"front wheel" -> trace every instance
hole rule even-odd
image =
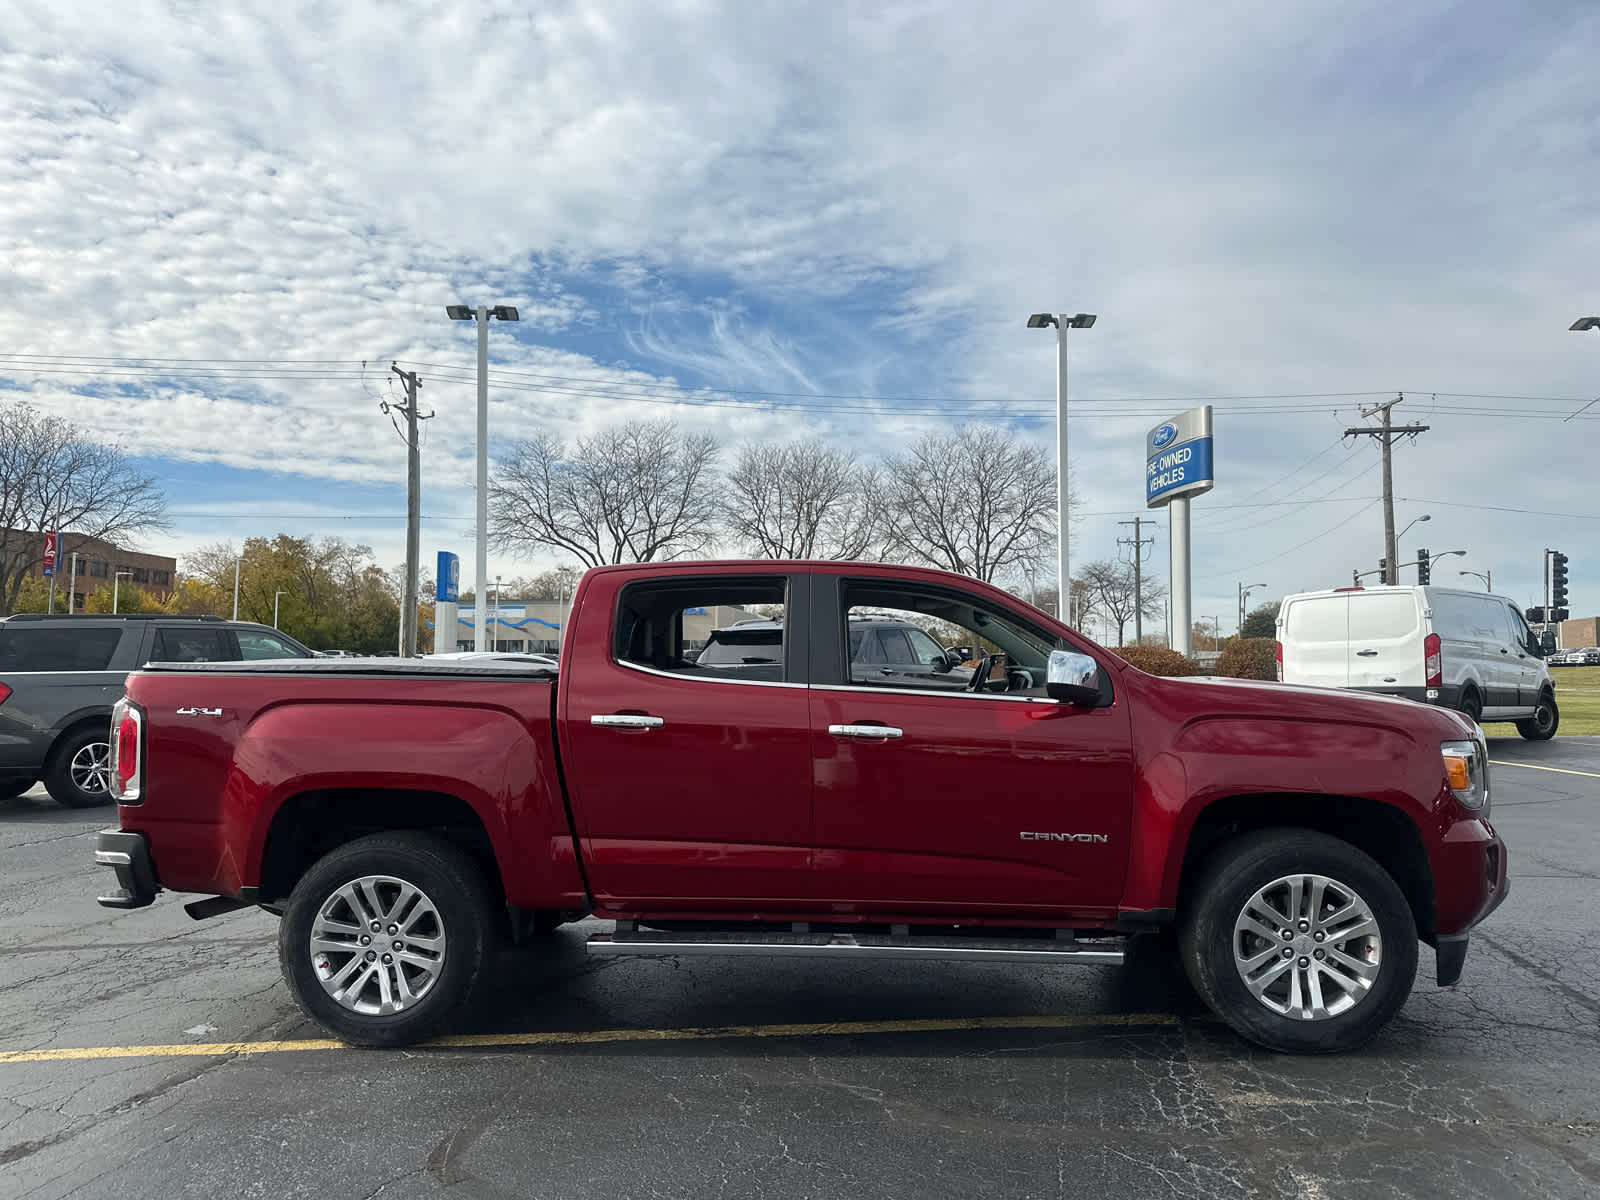
[[[1369,1041],[1403,1005],[1413,985],[1417,963],[1417,933],[1409,905],[1392,877],[1369,856],[1344,841],[1310,830],[1282,829],[1247,834],[1221,850],[1203,871],[1180,928],[1181,959],[1194,988],[1218,1016],[1243,1037],[1270,1050],[1292,1053],[1331,1053],[1354,1049]]]
[[[1528,740],[1548,740],[1554,736],[1559,726],[1559,710],[1553,695],[1547,693],[1541,697],[1533,716],[1516,722],[1516,727],[1520,735]]]
[[[495,926],[495,911],[481,871],[467,855],[446,841],[415,833],[386,833],[360,838],[330,852],[306,873],[292,891],[279,930],[279,958],[284,975],[304,1012],[341,1040],[360,1046],[398,1046],[433,1036],[471,998],[484,973]]]

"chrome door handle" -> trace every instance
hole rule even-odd
[[[597,714],[590,717],[592,726],[647,729],[659,728],[665,724],[662,717],[633,714]]]
[[[1357,652],[1357,656],[1367,657],[1376,656],[1378,652],[1372,649],[1366,649]]]
[[[828,726],[828,731],[832,736],[860,740],[888,740],[903,738],[903,729],[881,725],[845,724],[836,724]]]

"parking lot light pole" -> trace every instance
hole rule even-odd
[[[115,573],[114,578],[113,607],[113,615],[119,613],[119,593],[120,579],[124,577],[132,577],[133,571],[120,571]]]
[[[277,590],[274,595],[274,605],[273,628],[277,629],[279,625],[279,597],[284,594],[288,594],[288,590]]]
[[[1067,396],[1068,392],[1068,328],[1087,329],[1093,327],[1097,319],[1096,314],[1079,313],[1071,316],[1067,314],[1035,313],[1027,319],[1027,328],[1056,327],[1057,342],[1057,521],[1058,615],[1064,613],[1070,618],[1070,580],[1068,504],[1069,492]]]
[[[477,321],[478,347],[476,529],[475,593],[477,600],[474,606],[475,650],[482,653],[486,648],[487,614],[485,601],[487,588],[487,529],[488,519],[487,496],[487,451],[488,429],[487,371],[488,322],[491,316],[502,321],[519,321],[518,309],[510,305],[470,307],[458,304],[445,306],[451,320],[473,320]]]
[[[1268,586],[1265,582],[1252,585],[1243,585],[1241,580],[1239,587],[1239,633],[1242,638],[1242,626],[1246,615],[1248,599],[1251,592]]]
[[[1482,573],[1472,571],[1460,570],[1457,575],[1465,576],[1470,575],[1478,578],[1484,581],[1487,592],[1492,592],[1492,570],[1487,570]]]
[[[240,582],[240,569],[242,561],[242,556],[236,557],[233,599],[233,614],[232,619],[238,621],[239,590]]]

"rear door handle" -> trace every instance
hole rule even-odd
[[[828,733],[836,737],[858,740],[879,741],[903,738],[903,729],[884,725],[860,724],[835,724],[828,727]]]
[[[597,714],[590,717],[592,726],[646,729],[658,728],[664,726],[664,718],[639,714]]]
[[[1368,657],[1376,656],[1378,651],[1371,649],[1365,649],[1357,652],[1357,656]]]

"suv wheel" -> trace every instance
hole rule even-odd
[[[1541,696],[1533,716],[1516,722],[1516,727],[1520,735],[1528,740],[1548,740],[1554,736],[1559,726],[1559,710],[1553,694],[1546,693]]]
[[[104,728],[88,727],[69,734],[58,742],[54,749],[44,776],[45,785],[51,797],[66,808],[86,808],[106,805],[112,802],[110,764],[109,717]]]
[[[495,910],[480,870],[466,854],[445,840],[415,833],[386,833],[363,837],[333,850],[309,869],[292,891],[279,930],[279,957],[284,976],[305,1013],[343,1041],[360,1046],[402,1046],[434,1035],[471,997],[484,972],[495,928]]]
[[[1180,932],[1181,959],[1194,987],[1212,1010],[1241,1036],[1270,1050],[1293,1053],[1331,1053],[1354,1049],[1370,1040],[1404,1004],[1414,982],[1417,963],[1417,935],[1410,907],[1392,877],[1369,856],[1345,842],[1310,830],[1280,829],[1244,835],[1210,861],[1193,892]]]

